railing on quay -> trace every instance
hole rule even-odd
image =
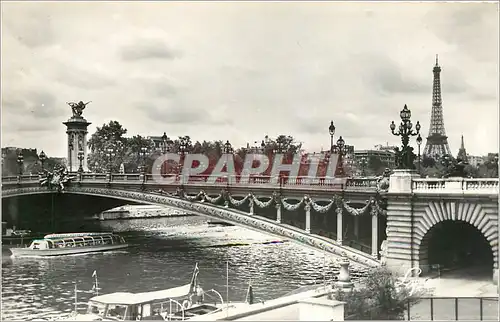
[[[370,310],[365,310],[364,312],[345,316],[345,320],[382,320],[403,319],[407,321],[450,321],[454,320],[483,321],[497,321],[499,309],[498,307],[499,303],[497,297],[420,297],[416,303],[412,300],[407,300],[405,304],[406,308],[403,315],[399,308],[393,312],[388,311],[386,307],[377,307]]]
[[[420,302],[414,305],[407,304],[406,316],[406,320],[436,320],[440,321],[445,320],[462,320],[497,321],[499,309],[499,299],[494,297],[422,297]]]
[[[249,176],[246,180],[240,176],[212,177],[207,175],[193,175],[189,176],[175,175],[169,175],[163,176],[137,173],[127,174],[99,173],[71,173],[72,181],[91,182],[135,183],[139,184],[146,183],[157,183],[167,185],[202,185],[239,186],[258,186],[267,187],[298,188],[305,187],[313,189],[326,189],[371,190],[375,190],[377,186],[378,178],[374,177],[360,178],[304,177],[305,176],[295,177]],[[30,182],[38,182],[42,177],[38,175],[23,175],[21,176],[14,176],[2,177],[2,184],[14,184]]]

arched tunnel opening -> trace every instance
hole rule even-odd
[[[423,272],[427,272],[431,271],[438,272],[440,276],[462,276],[473,279],[491,279],[494,262],[492,247],[482,232],[474,226],[464,221],[447,220],[439,223],[432,227],[424,237],[421,243],[420,252],[420,266]]]
[[[8,228],[16,227],[16,229],[29,230],[35,233],[52,233],[72,231],[76,232],[100,229],[98,223],[89,219],[103,211],[116,207],[128,204],[133,205],[137,203],[112,198],[66,193],[54,193],[50,194],[40,194],[14,197],[2,198],[2,221],[6,223]]]

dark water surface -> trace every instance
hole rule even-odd
[[[157,290],[178,286],[189,282],[195,263],[199,262],[200,272],[199,277],[204,290],[214,288],[226,298],[226,262],[229,262],[229,300],[242,301],[245,297],[247,285],[250,280],[254,288],[254,295],[257,300],[266,300],[281,296],[301,286],[322,282],[335,276],[337,272],[335,258],[290,242],[265,244],[276,238],[237,227],[209,227],[203,217],[178,217],[176,218],[140,219],[125,221],[107,221],[102,223],[103,228],[120,232],[131,245],[130,249],[113,252],[65,256],[50,258],[9,258],[7,251],[3,249],[2,276],[2,319],[13,320],[23,320],[36,318],[57,319],[69,314],[74,308],[74,286],[76,281],[79,290],[91,290],[93,281],[92,274],[96,269],[101,293],[121,291],[138,292]],[[79,294],[79,302],[85,302],[92,294]]]

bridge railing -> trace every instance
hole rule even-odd
[[[418,193],[467,193],[474,194],[483,193],[487,194],[491,193],[496,194],[499,192],[499,180],[495,178],[418,178],[413,180],[412,186],[413,192]]]
[[[94,182],[136,183],[140,184],[148,182],[156,182],[160,184],[173,185],[189,185],[204,184],[224,186],[265,186],[297,188],[304,187],[322,189],[328,188],[341,189],[356,189],[363,190],[376,188],[378,179],[374,177],[362,178],[344,178],[322,177],[323,178],[301,176],[295,177],[251,176],[245,179],[240,176],[212,177],[204,175],[193,175],[184,177],[181,175],[172,175],[158,176],[150,174],[143,175],[138,173],[126,174],[92,173],[71,173],[75,181]],[[40,181],[41,177],[37,175],[23,175],[19,176],[2,177],[2,184],[11,184]]]

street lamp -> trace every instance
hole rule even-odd
[[[366,157],[362,157],[360,160],[361,169],[362,171],[361,175],[364,177],[365,177],[365,170],[367,165],[367,161]]]
[[[224,145],[224,152],[225,154],[229,154],[233,153],[234,149],[233,150],[232,146],[228,140],[227,141]]]
[[[414,169],[413,161],[414,159],[413,148],[408,145],[410,136],[414,136],[418,135],[421,127],[419,121],[416,122],[415,129],[417,131],[413,131],[413,125],[410,120],[411,116],[411,112],[405,103],[403,110],[400,111],[400,117],[402,121],[399,126],[397,133],[396,130],[396,126],[393,120],[390,125],[390,129],[393,135],[397,136],[401,136],[402,146],[401,152],[398,148],[396,151],[396,165],[398,169]]]
[[[416,139],[417,144],[418,148],[418,173],[421,174],[421,154],[420,147],[423,141],[421,136],[420,133],[419,133]]]
[[[333,121],[334,120],[332,120],[329,127],[329,132],[331,139],[331,145],[330,152],[332,151],[333,147],[334,143],[333,145],[333,139],[335,132],[335,127]]]
[[[23,167],[24,159],[22,153],[22,151],[20,151],[17,158],[17,162],[18,166],[19,176],[22,176],[23,172]]]
[[[83,173],[84,170],[83,169],[84,152],[85,151],[80,150],[78,153],[79,167],[78,171],[79,173]]]
[[[187,143],[185,138],[183,137],[180,138],[179,147],[179,152],[178,152],[180,155],[184,155],[186,153],[187,147]]]
[[[166,154],[168,151],[168,135],[167,137],[166,133],[165,131],[162,137],[162,143],[163,141],[162,150],[163,154]]]
[[[44,170],[44,162],[46,161],[47,157],[43,150],[42,150],[39,155],[40,156],[38,156],[41,163],[41,169],[43,173]]]
[[[332,146],[332,150],[331,151],[338,154],[338,160],[337,167],[339,174],[340,175],[344,175],[343,158],[349,151],[350,149],[348,145],[347,147],[344,140],[341,135],[334,146]]]
[[[106,156],[108,157],[109,165],[109,170],[108,168],[109,173],[112,173],[112,165],[113,157],[115,156],[115,152],[113,148],[111,147],[106,149]]]
[[[140,152],[139,151],[140,158],[142,162],[141,168],[142,172],[146,172],[146,158],[148,154],[148,148],[146,147],[141,147]]]

